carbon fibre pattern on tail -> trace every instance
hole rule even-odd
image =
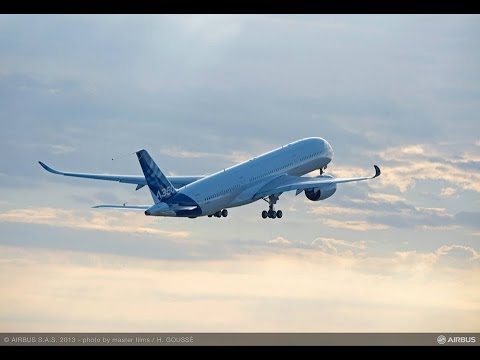
[[[176,190],[174,187],[158,167],[154,161],[150,156],[146,150],[141,150],[136,153],[142,169],[148,186],[151,192],[153,200],[156,203],[164,201],[176,194]]]

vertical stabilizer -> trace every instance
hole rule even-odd
[[[151,192],[153,199],[155,203],[165,201],[171,197],[176,194],[177,191],[167,178],[165,176],[150,156],[146,150],[141,150],[136,153],[139,161],[146,180],[148,186]]]

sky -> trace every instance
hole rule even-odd
[[[45,331],[204,332],[480,332],[480,68],[480,16],[471,15],[0,15],[0,282],[0,332]],[[142,173],[134,152],[145,147],[167,175],[206,175],[295,140],[311,136],[327,138],[336,153],[326,172],[338,177],[373,175],[373,163],[380,166],[383,175],[372,181],[339,185],[335,194],[322,202],[311,202],[302,194],[284,193],[276,207],[284,212],[282,220],[261,219],[264,201],[229,210],[228,218],[152,218],[139,213],[91,208],[102,203],[150,204],[152,200],[147,188],[136,191],[134,185],[61,177],[46,173],[36,161],[67,171],[137,175]]]

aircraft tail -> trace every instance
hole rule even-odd
[[[150,156],[146,150],[141,150],[136,153],[146,180],[147,184],[149,188],[153,199],[155,203],[161,202],[166,200],[176,194],[176,189],[165,176]]]

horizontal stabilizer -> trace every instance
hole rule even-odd
[[[116,209],[135,210],[145,210],[151,207],[151,205],[127,205],[123,204],[121,205],[98,205],[91,207],[94,208],[111,208]]]

